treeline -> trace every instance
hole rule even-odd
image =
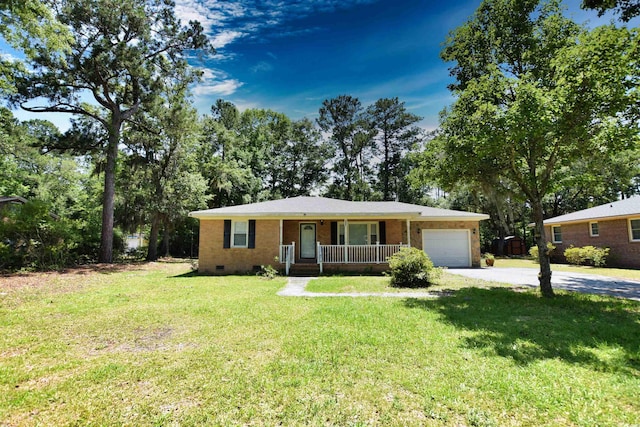
[[[149,241],[145,252],[135,254],[155,261],[160,255],[191,256],[197,253],[197,222],[187,217],[188,211],[305,195],[319,195],[356,200],[397,200],[425,203],[425,192],[412,190],[409,178],[412,151],[418,151],[426,135],[416,125],[420,118],[408,112],[404,104],[396,98],[380,100],[364,108],[356,97],[342,96],[323,102],[317,123],[307,119],[293,120],[283,113],[262,109],[239,110],[233,103],[220,99],[212,106],[210,114],[199,117],[186,91],[176,91],[152,108],[138,113],[135,120],[123,128],[117,156],[114,215],[114,248],[116,256],[124,255],[124,237],[141,231]],[[99,257],[105,159],[106,132],[92,120],[84,118],[74,119],[69,130],[63,134],[50,122],[37,119],[19,123],[8,109],[2,107],[0,195],[21,196],[31,202],[4,207],[2,215],[9,218],[1,224],[0,268],[42,267],[97,261]]]

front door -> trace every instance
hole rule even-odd
[[[300,258],[305,259],[312,259],[316,258],[316,223],[300,223]]]

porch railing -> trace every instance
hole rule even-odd
[[[321,273],[324,263],[331,264],[373,264],[386,263],[388,258],[397,252],[403,247],[408,247],[408,245],[401,244],[383,245],[379,244],[371,245],[320,245],[318,242],[317,254],[318,252],[317,261],[320,266]]]
[[[285,270],[287,276],[290,270],[290,266],[295,263],[295,242],[293,242],[289,245],[280,245],[279,255],[279,259],[281,263],[285,264]]]

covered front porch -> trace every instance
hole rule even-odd
[[[292,265],[297,264],[316,264],[322,274],[327,265],[334,267],[341,265],[346,267],[354,265],[369,265],[374,266],[387,263],[387,259],[404,247],[410,246],[410,237],[406,231],[410,229],[409,221],[394,219],[381,220],[373,218],[364,218],[355,220],[344,219],[338,220],[313,219],[305,220],[280,220],[280,233],[279,260],[288,275]]]

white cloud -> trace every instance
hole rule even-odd
[[[239,88],[244,84],[236,79],[226,79],[220,81],[206,82],[199,84],[195,87],[193,91],[195,96],[219,95],[224,96],[228,96],[234,94],[238,88]]]
[[[3,61],[14,63],[19,61],[19,58],[9,53],[0,53],[0,59]]]
[[[229,45],[243,37],[264,37],[266,30],[280,29],[277,31],[269,31],[269,36],[285,36],[294,35],[299,32],[281,31],[286,21],[300,19],[316,13],[326,13],[374,2],[379,0],[301,0],[297,1],[251,0],[222,1],[217,0],[176,0],[175,13],[184,25],[191,20],[199,21],[215,47],[220,48]],[[317,31],[314,27],[305,31]]]
[[[246,34],[240,31],[228,30],[223,30],[215,35],[211,38],[211,42],[214,48],[218,49],[222,48],[227,45],[233,43],[237,39],[242,37]]]
[[[267,72],[272,70],[273,66],[269,63],[265,61],[261,61],[255,65],[251,67],[251,71],[255,73],[262,72]]]

